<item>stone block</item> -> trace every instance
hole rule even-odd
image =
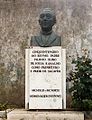
[[[17,110],[14,110],[8,113],[7,116],[7,120],[84,120],[84,113],[80,112],[72,111],[30,111],[15,109]]]
[[[6,112],[4,111],[0,111],[0,119],[3,118],[7,117],[6,116]]]

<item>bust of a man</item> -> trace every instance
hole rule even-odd
[[[56,22],[56,16],[54,12],[49,8],[45,8],[40,14],[39,21],[39,25],[40,23],[41,30],[38,36],[35,36],[31,37],[30,46],[35,46],[46,47],[57,46],[61,46],[61,37],[54,33],[52,29],[52,28]]]

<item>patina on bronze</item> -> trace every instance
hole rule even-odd
[[[56,16],[54,12],[49,8],[45,8],[40,14],[39,21],[39,23],[41,27],[41,31],[39,35],[37,36],[35,36],[31,37],[30,45],[33,46],[47,47],[56,46],[61,46],[61,37],[54,33],[52,29],[53,26],[56,22]]]

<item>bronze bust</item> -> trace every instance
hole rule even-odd
[[[31,37],[30,45],[33,46],[47,47],[56,46],[61,46],[61,37],[54,33],[52,29],[53,26],[56,22],[56,16],[54,12],[49,8],[45,8],[41,13],[39,19],[39,23],[41,27],[41,31],[39,35],[40,36],[35,36]]]

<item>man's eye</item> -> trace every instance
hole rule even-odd
[[[46,14],[46,16],[49,20],[51,17],[51,15],[50,14]]]
[[[44,18],[44,14],[42,14],[41,13],[40,18]]]

